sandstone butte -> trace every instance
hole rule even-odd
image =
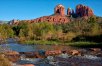
[[[63,5],[59,4],[54,8],[54,14],[49,16],[45,16],[38,18],[30,20],[21,20],[23,21],[31,23],[42,22],[48,22],[56,24],[66,23],[71,22],[71,17],[75,18],[80,17],[90,17],[94,15],[93,11],[90,7],[80,4],[76,6],[76,10],[74,11],[73,9],[69,8],[67,10],[67,14],[65,14],[65,7]],[[18,20],[13,20],[8,23],[10,24],[19,24],[20,21]]]

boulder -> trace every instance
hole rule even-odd
[[[98,57],[102,57],[102,52],[98,53],[95,55]]]
[[[9,59],[11,62],[15,62],[20,59],[20,57],[19,52],[15,51],[6,51],[8,52],[4,52],[5,57]]]
[[[15,51],[7,51],[3,53],[6,55],[19,55],[19,52]]]
[[[40,55],[39,52],[35,52],[34,55],[36,58],[44,58],[44,56]]]
[[[53,50],[49,51],[46,51],[45,54],[46,56],[51,55],[56,55],[61,54],[61,50]]]
[[[30,58],[34,58],[34,52],[24,52],[20,53],[22,55],[20,56],[25,55],[25,57]]]
[[[102,50],[99,48],[90,48],[91,51],[94,51],[97,52]]]
[[[22,66],[36,66],[33,64],[22,64],[24,65],[19,65]]]
[[[44,58],[45,57],[45,53],[44,53],[40,51],[36,51],[34,52],[20,52],[22,58],[23,55],[25,58]]]
[[[81,53],[77,50],[72,50],[70,51],[72,55],[81,55]]]

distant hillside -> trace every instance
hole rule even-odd
[[[94,16],[94,14],[93,10],[89,7],[81,4],[77,5],[75,10],[74,10],[70,8],[67,9],[67,14],[65,14],[65,7],[63,5],[59,4],[54,8],[54,14],[49,16],[45,16],[30,20],[20,20],[23,21],[30,23],[43,22],[50,22],[55,24],[59,24],[66,23],[73,21],[73,19],[77,19],[76,20],[81,18],[82,19],[88,20],[87,19]],[[19,24],[20,21],[18,20],[12,20],[12,22],[11,20],[9,24]],[[102,18],[98,17],[99,20],[102,20],[100,19]]]
[[[0,20],[0,24],[8,23],[10,21],[4,21]]]

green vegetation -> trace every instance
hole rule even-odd
[[[44,45],[48,44],[49,45],[54,44],[58,45],[56,44],[61,44],[62,42],[53,41],[41,40],[29,40],[21,42],[23,44],[39,44]]]
[[[3,39],[7,38],[15,36],[14,35],[14,31],[12,30],[12,26],[11,26],[7,24],[0,24],[0,39]]]
[[[101,21],[97,18],[99,17],[91,17],[87,20],[86,20],[82,18],[77,19],[73,19],[72,22],[65,24],[54,24],[47,22],[31,23],[31,24],[24,21],[21,21],[19,25],[13,25],[11,26],[6,24],[0,25],[0,37],[2,38],[15,37],[15,36],[19,37],[19,41],[20,43],[29,44],[62,44],[73,45],[77,45],[81,44],[79,45],[97,44],[102,43],[101,38],[102,40],[102,22],[99,22]]]

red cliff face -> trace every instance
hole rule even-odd
[[[40,22],[50,22],[56,24],[58,24],[70,22],[70,18],[69,20],[68,18],[64,16],[62,16],[58,15],[60,16],[56,15],[54,16],[45,16],[32,20],[28,21],[31,23]]]
[[[70,18],[69,18],[65,16],[56,15],[52,16],[44,16],[36,19],[30,20],[23,20],[26,22],[32,23],[43,22],[47,22],[55,24],[59,24],[66,23],[70,22]],[[12,24],[19,24],[19,22],[12,22]]]
[[[79,17],[89,16],[89,17],[94,15],[92,9],[87,6],[85,6],[80,4],[76,6],[76,15]]]
[[[54,10],[54,14],[57,15],[65,16],[65,9],[63,5],[60,4],[56,6]]]

